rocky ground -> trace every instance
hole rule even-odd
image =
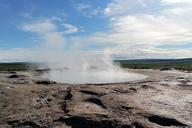
[[[188,128],[192,127],[192,74],[176,71],[141,70],[131,70],[131,71],[144,74],[148,76],[148,78],[144,80],[118,84],[82,85],[77,85],[61,84],[41,79],[39,73],[35,72],[0,72],[0,128],[154,128],[169,127],[173,128],[177,127],[182,128]]]

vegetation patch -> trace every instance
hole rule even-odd
[[[169,69],[173,68],[174,69],[185,71],[192,71],[192,59],[144,59],[142,60],[115,60],[114,62],[118,64],[122,67],[124,68],[137,69],[165,69],[165,68]]]

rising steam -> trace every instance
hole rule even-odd
[[[75,84],[84,83],[105,83],[124,82],[132,80],[136,80],[145,78],[145,76],[137,74],[131,73],[126,72],[118,66],[113,64],[110,54],[106,53],[98,54],[94,51],[87,51],[87,52],[79,50],[70,42],[71,46],[73,50],[69,52],[66,51],[65,45],[69,44],[69,42],[66,42],[65,33],[70,30],[59,31],[58,26],[51,20],[42,20],[40,21],[34,22],[21,25],[20,28],[25,31],[36,33],[42,41],[40,48],[37,53],[36,57],[39,61],[47,63],[49,69],[51,69],[50,72],[43,74],[42,77],[58,82],[63,83],[71,83]]]
[[[43,74],[43,77],[60,83],[81,84],[86,83],[90,83],[94,84],[95,82],[96,84],[103,83],[114,83],[125,82],[142,79],[146,77],[143,75],[138,74],[134,73],[130,73],[122,69],[117,65],[114,64],[110,56],[106,54],[104,55],[88,54],[90,55],[79,55],[75,54],[71,55],[71,54],[64,57],[57,61],[57,60],[51,62],[49,61],[47,66],[51,69],[50,72]]]

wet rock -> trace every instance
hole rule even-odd
[[[126,110],[127,111],[134,109],[133,107],[132,107],[121,105],[121,108]]]
[[[61,110],[62,110],[66,113],[70,112],[69,111],[69,109],[67,107],[67,101],[71,99],[72,98],[71,89],[69,86],[65,91],[64,89],[63,96],[62,100],[63,100],[60,104]]]
[[[52,99],[51,98],[47,98],[47,101],[48,103],[52,101]]]
[[[80,92],[85,94],[97,96],[102,96],[106,94],[104,93],[99,93],[89,90],[80,90]]]
[[[150,122],[155,123],[161,126],[183,126],[184,127],[185,126],[186,128],[187,125],[183,123],[178,121],[178,120],[171,118],[161,116],[155,115],[151,115],[153,116],[149,116],[148,119]]]
[[[9,78],[19,78],[19,75],[13,74],[9,76],[7,77]]]
[[[129,124],[123,124],[119,127],[116,128],[136,128],[138,127],[133,126],[135,125]],[[117,127],[113,127],[115,128]]]
[[[113,88],[114,93],[121,93],[119,94],[123,93],[121,94],[126,94],[130,92],[130,90],[128,89],[115,88],[114,90]]]
[[[192,85],[190,84],[178,84],[179,88],[181,89],[188,90],[192,90]]]
[[[125,126],[115,120],[103,119],[100,118],[100,119],[85,117],[77,116],[73,116],[71,117],[61,117],[57,120],[55,120],[59,122],[63,122],[67,125],[72,127],[73,128],[133,128],[132,125],[127,125],[127,127],[122,127]]]
[[[85,102],[90,102],[102,107],[102,108],[106,108],[100,99],[92,97],[87,99],[86,98]]]
[[[131,123],[133,124],[131,125],[135,126],[135,128],[145,128],[142,124],[138,122]]]
[[[136,93],[137,91],[137,89],[132,87],[128,89]]]
[[[119,94],[125,94],[134,93],[132,92],[136,93],[137,91],[137,89],[133,87],[131,87],[127,89],[120,88],[116,88],[114,89],[114,93]]]
[[[178,77],[175,79],[180,80],[182,80],[186,78],[184,77]]]
[[[16,74],[16,72],[12,71],[8,73],[12,74]]]
[[[22,122],[23,121],[19,122],[21,121],[9,121],[8,123],[11,128],[42,128],[37,124],[35,123],[30,121],[26,121]]]
[[[159,70],[162,71],[172,70],[173,69],[168,67],[164,67]]]
[[[144,84],[145,85],[141,85],[141,88],[146,89],[153,89],[155,88],[148,85]],[[163,84],[163,85],[168,86],[167,84]]]
[[[13,84],[14,81],[24,81],[19,78],[15,79],[7,79],[8,75],[14,75],[9,73],[4,73],[0,74],[2,81],[0,88],[0,111],[0,127],[5,128],[66,128],[109,128],[144,128],[167,127],[179,127],[188,128],[191,123],[191,118],[190,114],[191,110],[191,88],[192,82],[186,84],[179,81],[177,78],[181,76],[186,78],[180,78],[180,80],[187,79],[191,80],[191,76],[183,75],[174,73],[169,76],[169,73],[155,70],[155,72],[150,70],[150,74],[154,76],[153,80],[150,78],[143,81],[118,84],[107,84],[102,86],[90,85],[82,85],[70,86],[70,88],[64,89],[70,85],[64,84],[54,84],[50,86],[42,86],[35,84],[35,81],[40,80],[39,75],[33,77],[33,76],[27,73],[27,77],[22,77],[26,80],[32,82],[29,87],[28,84],[18,84],[19,82]],[[168,82],[178,82],[173,86],[161,86],[162,81]],[[167,113],[167,115],[174,116],[177,114],[177,119],[159,115],[163,112]],[[9,121],[17,119],[19,121]],[[20,72],[16,75],[19,75],[23,72]],[[14,86],[14,90],[10,88]]]
[[[67,107],[67,105],[66,101],[64,101],[60,103],[61,109],[62,110],[66,113],[70,112],[69,111]]]
[[[64,100],[68,100],[72,98],[71,89],[69,86],[64,92],[63,100],[64,98]]]
[[[36,72],[41,73],[45,73],[50,71],[52,69],[46,68],[44,69],[39,69],[35,70]]]
[[[47,85],[52,84],[56,84],[56,82],[47,80],[40,80],[42,81],[37,81],[34,83],[38,84],[42,84]]]
[[[43,95],[39,95],[37,99],[36,98],[36,102],[39,106],[40,107],[44,106],[45,105],[50,106],[52,101],[53,101],[50,97]]]

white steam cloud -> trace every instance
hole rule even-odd
[[[73,54],[67,55],[60,60],[52,62],[49,61],[49,65],[48,67],[52,69],[49,73],[43,75],[44,78],[48,78],[54,81],[56,81],[62,83],[82,84],[83,83],[110,83],[125,82],[129,81],[142,79],[146,77],[145,76],[134,73],[129,73],[125,71],[118,66],[113,64],[111,57],[106,54],[104,56],[95,54],[89,54],[91,53],[82,55]]]
[[[108,83],[121,82],[125,82],[133,80],[137,80],[145,78],[145,76],[137,74],[125,72],[118,66],[113,64],[113,62],[110,56],[107,52],[103,54],[100,54],[96,52],[86,52],[74,50],[69,52],[65,51],[65,36],[66,32],[60,32],[54,22],[50,20],[42,20],[42,21],[21,25],[20,28],[25,31],[32,32],[38,34],[42,41],[41,48],[37,50],[38,54],[35,59],[39,61],[47,63],[48,66],[51,70],[47,73],[43,74],[42,78],[43,77],[57,82],[64,83],[80,84],[83,83]],[[64,27],[69,29],[70,33],[77,31],[76,27],[68,24]]]

